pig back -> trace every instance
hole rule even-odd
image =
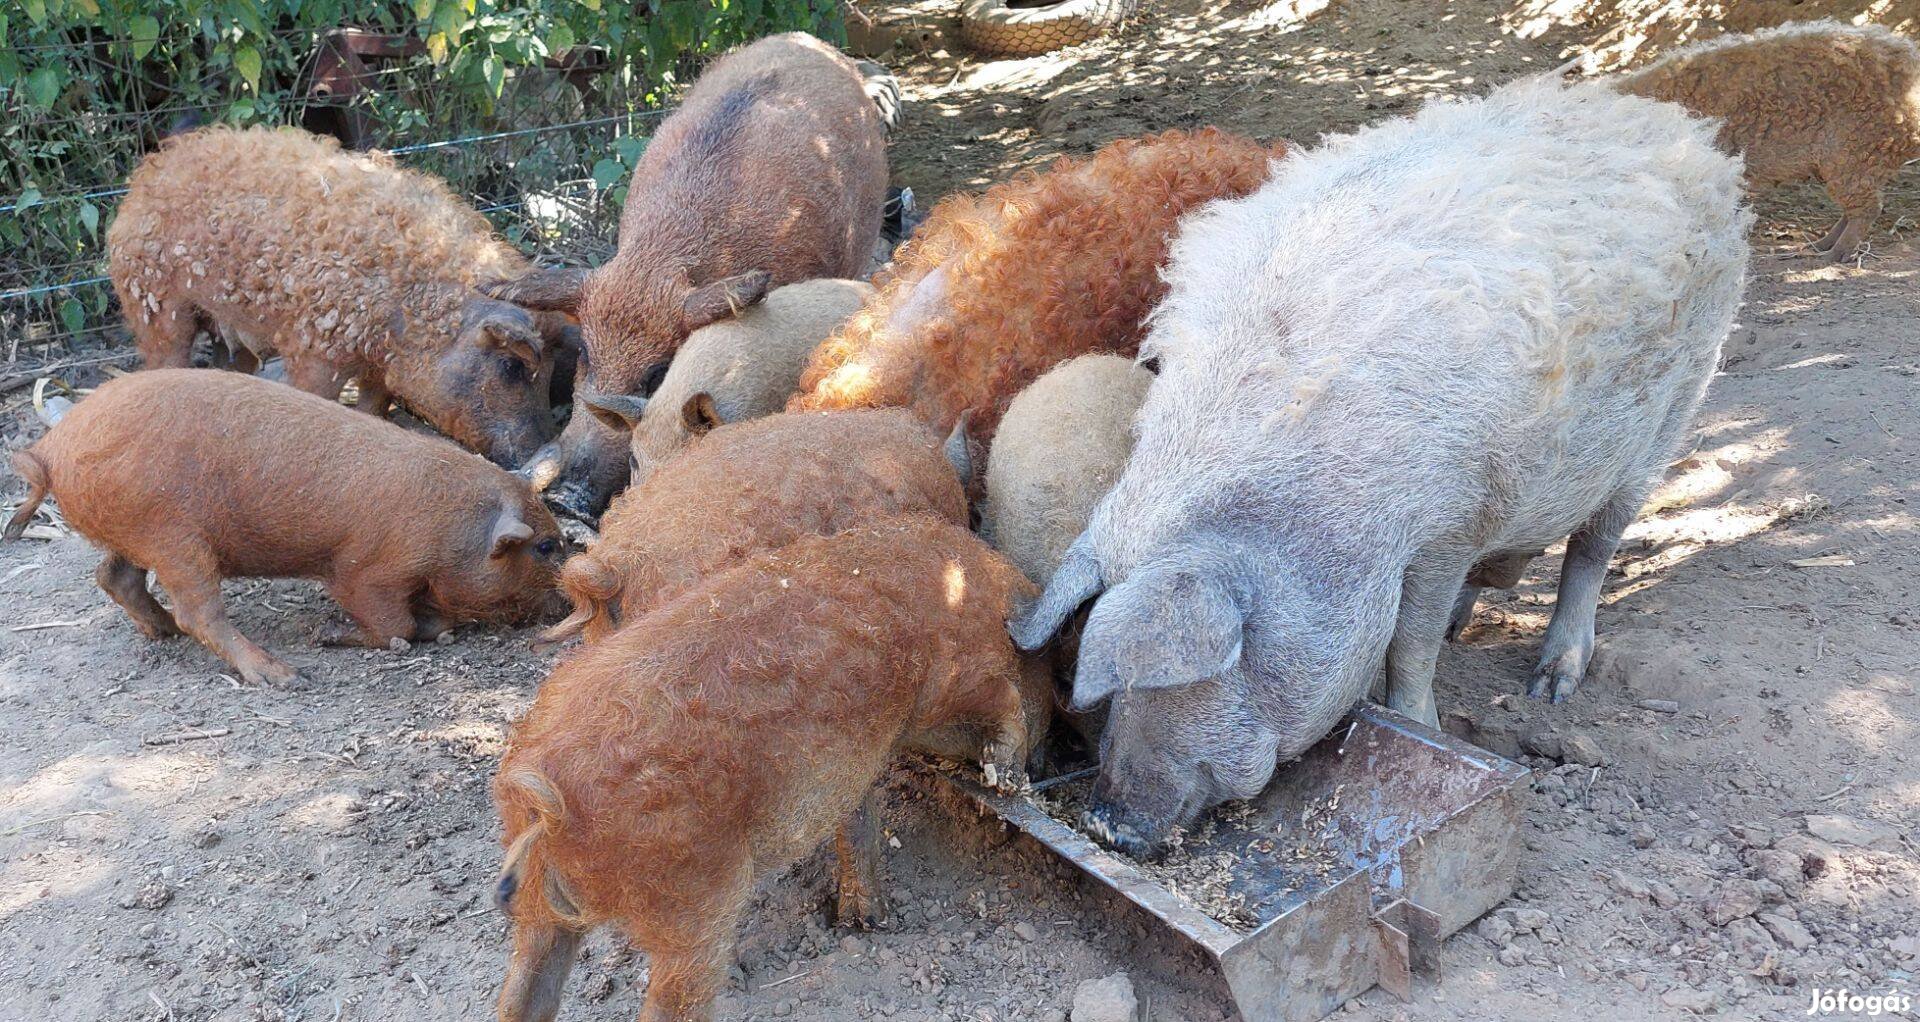
[[[463,539],[460,518],[499,507],[503,472],[442,439],[415,433],[279,383],[235,373],[187,369],[148,370],[109,382],[75,407],[35,450],[47,457],[56,495],[69,522],[90,538],[150,566],[174,554],[183,542],[212,550],[223,575],[322,575],[341,551],[384,549],[392,557],[391,536],[410,535],[415,549]]]

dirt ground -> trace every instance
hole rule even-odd
[[[1517,591],[1493,596],[1442,662],[1437,689],[1448,728],[1535,766],[1518,895],[1507,906],[1451,939],[1407,1005],[1376,989],[1346,1007],[1356,1020],[1803,1018],[1813,988],[1915,994],[1920,963],[1920,534],[1911,502],[1920,497],[1919,173],[1894,187],[1869,255],[1831,268],[1776,250],[1817,236],[1834,213],[1812,189],[1787,189],[1763,200],[1752,289],[1686,458],[1622,548],[1600,615],[1601,651],[1585,689],[1558,707],[1519,699],[1553,600],[1553,558],[1543,558]],[[244,687],[192,642],[147,643],[92,584],[95,555],[77,536],[0,546],[0,1021],[445,1019],[486,1017],[503,968],[504,926],[487,901],[501,850],[486,790],[506,730],[547,668],[523,634],[460,630],[451,643],[398,653],[319,649],[308,637],[340,611],[306,582],[235,582],[227,589],[238,627],[289,658],[311,681],[295,692]],[[1624,58],[1633,9],[1687,5],[1534,0],[1283,2],[1264,8],[1171,0],[1111,39],[1033,60],[985,62],[951,51],[932,8],[884,11],[882,24],[914,28],[892,54],[914,104],[894,152],[895,176],[925,200],[1130,133],[1207,123],[1300,141],[1410,109],[1426,94],[1481,90],[1588,46]],[[896,781],[890,788],[892,919],[879,933],[843,934],[828,925],[820,862],[769,888],[754,910],[721,1019],[1065,1020],[1080,982],[1128,970],[1151,1020],[1224,1020],[1226,1006],[1135,920],[1101,909],[1053,866]],[[602,934],[573,976],[563,1018],[607,1021],[637,1014],[646,963]],[[7,447],[26,444],[39,430],[18,391],[0,418]],[[1807,3],[1766,9],[1850,13],[1869,4]],[[1662,21],[1661,41],[1698,29]]]

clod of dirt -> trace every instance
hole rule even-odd
[[[1710,990],[1683,988],[1676,987],[1663,993],[1660,999],[1662,1004],[1677,1009],[1702,1014],[1714,1011],[1718,1000],[1717,995]]]
[[[1872,848],[1885,851],[1893,851],[1899,848],[1898,833],[1893,827],[1873,821],[1867,821],[1840,815],[1809,815],[1806,820],[1808,832],[1818,838],[1836,845],[1847,845]]]
[[[1816,942],[1815,938],[1802,923],[1795,919],[1778,913],[1763,913],[1757,916],[1758,922],[1779,942],[1794,950],[1803,950],[1813,946]]]
[[[1121,972],[1100,978],[1084,981],[1076,988],[1070,1022],[1134,1022],[1138,1009],[1138,1002],[1131,979],[1127,973]]]
[[[1649,628],[1630,628],[1608,632],[1598,639],[1588,673],[1587,684],[1622,690],[1635,698],[1671,701],[1683,706],[1698,702],[1710,695],[1713,682],[1701,660],[1699,648],[1687,641]]]
[[[1762,897],[1759,887],[1751,881],[1734,880],[1729,882],[1705,899],[1701,907],[1708,921],[1717,926],[1727,926],[1735,920],[1753,916],[1762,906]]]
[[[1561,737],[1561,757],[1563,761],[1589,767],[1600,767],[1606,762],[1606,756],[1597,743],[1589,737],[1581,734],[1572,734]]]
[[[174,895],[172,888],[162,881],[155,879],[145,884],[137,891],[123,898],[119,903],[122,908],[131,909],[158,910],[170,903]]]

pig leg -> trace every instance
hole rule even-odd
[[[386,417],[392,402],[391,394],[386,385],[383,374],[376,370],[367,370],[358,379],[358,399],[355,407],[359,410],[380,417]]]
[[[498,1002],[499,1022],[553,1022],[557,1014],[565,982],[576,959],[583,936],[581,932],[557,925],[516,922],[513,928],[513,945],[506,978]]]
[[[1404,578],[1395,626],[1386,654],[1386,706],[1407,717],[1437,727],[1438,719],[1432,688],[1438,657],[1470,564],[1434,562],[1414,564]]]
[[[1827,233],[1820,239],[1810,244],[1809,248],[1814,252],[1823,254],[1831,251],[1846,228],[1848,221],[1847,217],[1843,215]]]
[[[714,1000],[723,985],[733,952],[734,943],[730,936],[717,941],[719,948],[650,952],[649,957],[649,984],[639,1022],[711,1022]]]
[[[233,626],[225,614],[216,562],[210,551],[203,551],[201,556],[188,555],[156,571],[160,583],[173,598],[176,620],[182,629],[226,660],[251,684],[293,685],[300,677],[295,670],[248,639]]]
[[[836,906],[836,923],[841,927],[851,929],[873,929],[886,914],[884,899],[878,884],[878,866],[880,831],[874,791],[870,791],[835,835],[837,901]]]
[[[1570,536],[1564,557],[1555,608],[1544,637],[1542,656],[1528,687],[1528,696],[1562,702],[1573,694],[1583,679],[1593,650],[1597,604],[1607,571],[1625,529],[1644,501],[1644,488],[1616,493],[1581,529]]]
[[[1456,641],[1471,623],[1475,612],[1482,587],[1469,584],[1462,587],[1454,603],[1445,634],[1445,640],[1451,642]]]
[[[391,648],[397,640],[411,640],[416,634],[417,622],[413,611],[410,588],[380,580],[352,578],[331,582],[329,588],[336,601],[344,608],[357,625],[356,629],[324,628],[318,638],[323,644],[364,646],[370,648]]]
[[[309,356],[285,357],[287,377],[286,382],[296,388],[330,400],[336,400],[344,387],[347,378],[330,363],[320,358]]]
[[[171,613],[159,604],[147,587],[147,571],[119,554],[109,554],[96,569],[96,580],[102,590],[124,609],[141,633],[150,639],[165,639],[181,633]]]
[[[1823,175],[1827,180],[1829,194],[1843,210],[1843,218],[1833,242],[1825,255],[1830,262],[1841,262],[1853,257],[1882,211],[1881,176],[1851,168],[1844,168],[1834,175]]]

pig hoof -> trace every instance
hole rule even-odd
[[[885,917],[884,902],[878,894],[866,886],[852,887],[844,884],[836,896],[835,921],[837,927],[850,930],[877,930]]]
[[[360,633],[356,627],[335,622],[320,626],[313,634],[314,644],[325,646],[344,646],[360,644]]]
[[[241,667],[242,679],[253,685],[270,685],[277,688],[290,689],[299,688],[304,680],[298,671],[283,662],[270,661],[257,668]]]
[[[1535,699],[1549,698],[1554,703],[1564,702],[1574,694],[1583,679],[1587,659],[1575,651],[1571,651],[1553,660],[1540,665],[1529,684],[1528,696]]]

